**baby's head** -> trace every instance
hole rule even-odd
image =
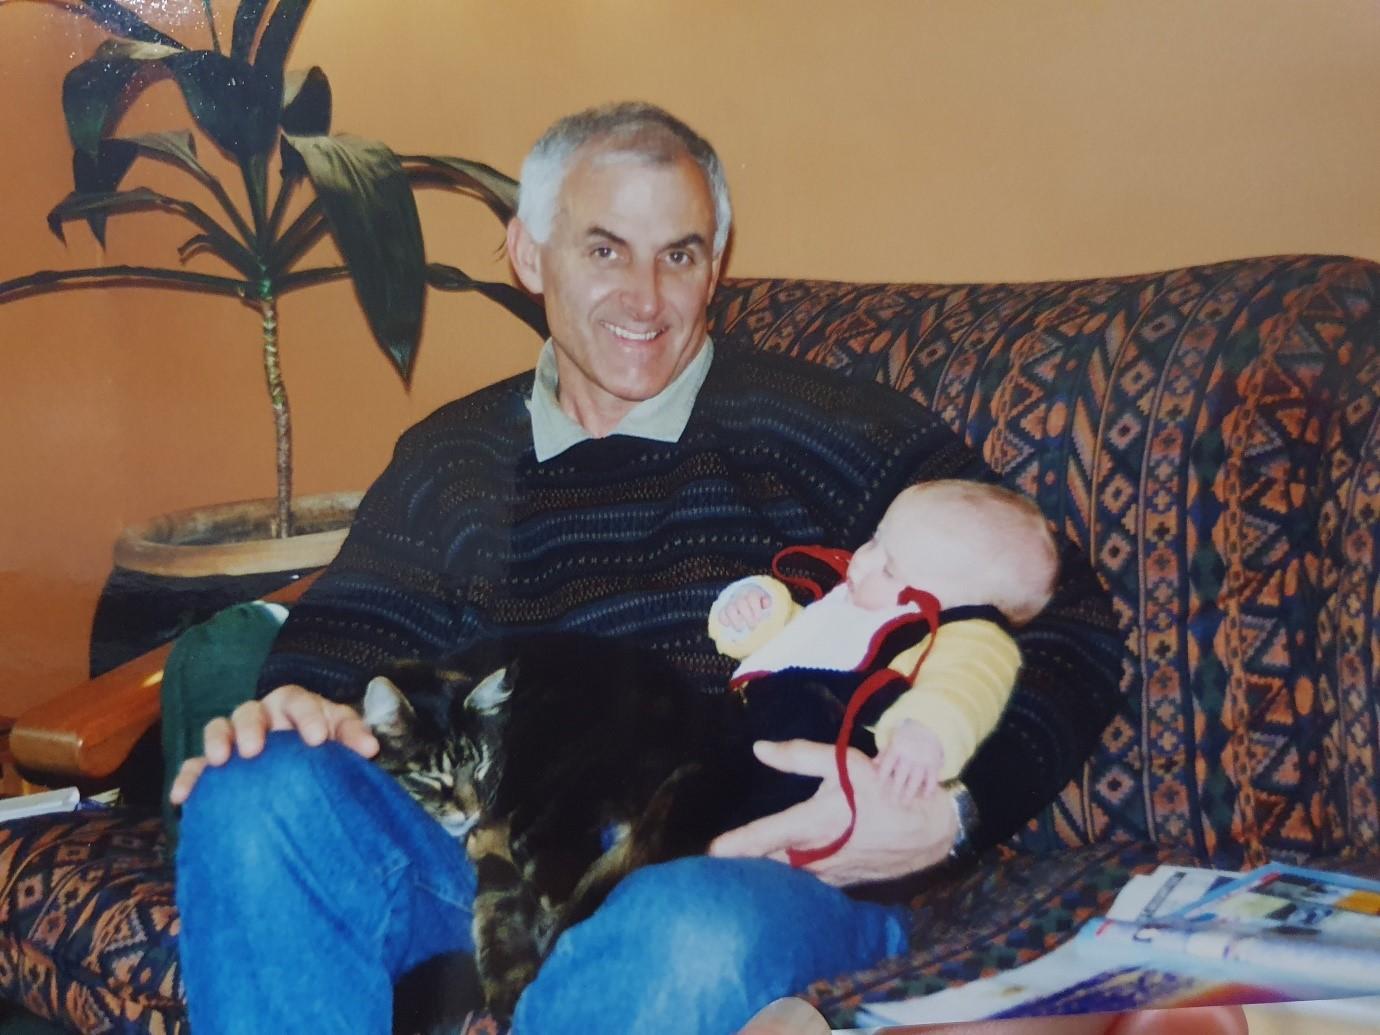
[[[1031,620],[1049,601],[1058,573],[1057,549],[1045,519],[1033,501],[1002,486],[951,479],[914,485],[901,492],[888,508],[871,539],[854,553],[847,575],[850,594],[859,606],[875,609],[895,604],[900,591],[910,586],[934,594],[944,608],[976,604],[992,604],[1015,626]]]

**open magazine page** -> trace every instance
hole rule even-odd
[[[1031,963],[989,978],[913,1000],[867,1005],[859,1020],[874,1024],[905,1024],[1207,1004],[1279,1002],[1380,992],[1380,935],[1358,935],[1357,918],[1380,922],[1380,883],[1273,865],[1247,874],[1168,866],[1130,880],[1104,918],[1088,923],[1073,940]]]
[[[1278,864],[1269,864],[1215,889],[1200,901],[1189,903],[1173,913],[1173,918],[1197,925],[1207,923],[1259,928],[1291,928],[1380,943],[1380,882]]]

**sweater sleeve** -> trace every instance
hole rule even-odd
[[[1012,692],[1020,662],[1020,652],[1013,639],[995,622],[977,619],[942,624],[910,690],[897,699],[882,715],[874,731],[879,751],[884,750],[898,724],[908,718],[927,727],[939,738],[945,754],[940,778],[946,780],[956,777],[980,744],[995,727]],[[891,665],[899,671],[908,671],[925,647],[924,641],[899,656]]]
[[[294,605],[259,675],[258,695],[292,682],[337,701],[357,701],[367,682],[383,665],[400,658],[433,656],[455,646],[459,634],[444,554],[434,535],[434,509],[429,502],[439,495],[428,443],[431,436],[425,422],[399,439],[392,461],[366,493],[339,554],[300,601]]]

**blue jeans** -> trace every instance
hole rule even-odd
[[[378,768],[336,744],[309,748],[293,733],[275,733],[261,756],[205,771],[184,811],[177,863],[181,958],[192,1029],[198,1035],[263,1033],[388,1033],[391,1029],[393,981],[416,964],[442,951],[470,950],[474,873],[455,841]],[[799,871],[771,861],[694,857],[637,871],[621,882],[595,916],[565,933],[518,1004],[513,1030],[529,1035],[571,1032],[732,1033],[770,1000],[801,990],[811,980],[861,968],[907,949],[906,909],[861,903]]]

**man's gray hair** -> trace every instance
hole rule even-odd
[[[541,136],[524,160],[521,171],[517,214],[537,242],[548,241],[557,211],[560,190],[575,154],[587,145],[597,143],[610,158],[627,157],[663,165],[688,155],[703,171],[714,199],[716,223],[713,247],[715,257],[723,253],[733,217],[723,165],[711,145],[681,121],[659,107],[643,102],[623,102],[585,110],[560,119]]]

